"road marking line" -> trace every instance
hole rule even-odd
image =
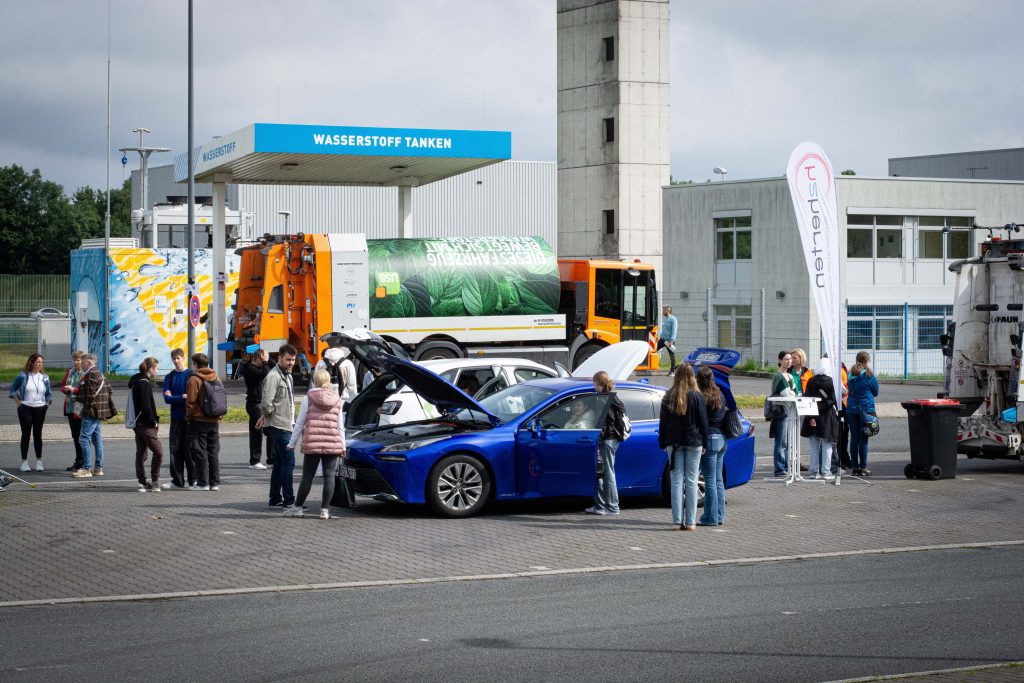
[[[382,587],[467,581],[477,581],[549,576],[683,568],[757,564],[790,561],[947,550],[991,548],[1024,545],[1024,540],[983,542],[883,548],[749,558],[622,565],[561,569],[536,569],[528,571],[487,574],[382,580],[378,580],[223,589],[198,590],[158,593],[40,599],[0,602],[0,608],[160,600],[202,597],[243,595],[267,593]]]
[[[113,554],[117,551],[110,549],[105,549],[101,551],[104,554]]]
[[[870,681],[908,679],[936,675],[952,673],[982,671],[1003,668],[1016,667],[1024,665],[1024,661],[1009,661],[1004,663],[972,666],[926,671],[899,674],[883,675],[837,680],[828,683],[860,683]]]

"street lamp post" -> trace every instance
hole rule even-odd
[[[722,183],[724,182],[724,178],[728,171],[723,167],[718,167],[716,166],[713,170],[713,172],[720,175]]]
[[[141,207],[143,214],[143,219],[148,208],[148,160],[151,153],[158,152],[168,152],[170,148],[158,147],[145,147],[143,139],[144,134],[151,132],[148,128],[134,128],[133,133],[139,133],[139,145],[135,147],[126,147],[118,149],[124,153],[131,151],[139,152],[140,159],[141,191]],[[158,227],[154,224],[152,228],[150,246],[154,249],[158,247]],[[142,236],[140,225],[140,239]]]

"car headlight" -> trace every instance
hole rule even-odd
[[[381,449],[380,453],[389,453],[411,451],[433,443],[438,442],[450,438],[450,434],[437,436],[426,437],[405,442],[388,445]]]

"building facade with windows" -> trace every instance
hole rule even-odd
[[[844,361],[851,365],[857,350],[870,350],[878,373],[900,376],[942,375],[942,362],[938,338],[951,318],[955,275],[947,269],[952,262],[976,255],[987,233],[971,226],[995,226],[1024,221],[1024,182],[842,176],[837,178],[844,287]],[[732,347],[759,361],[774,365],[779,350],[801,347],[815,360],[821,349],[819,325],[786,178],[774,178],[664,187],[665,265],[661,277],[663,303],[672,305],[679,322],[679,342],[685,349],[705,344]]]

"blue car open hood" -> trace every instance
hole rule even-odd
[[[464,409],[468,409],[484,415],[495,426],[501,424],[501,420],[485,409],[470,396],[437,374],[408,360],[374,350],[368,354],[370,360],[411,388],[416,393],[434,405],[443,413]]]
[[[731,410],[736,408],[735,400],[731,391],[731,385],[729,381],[729,375],[731,371],[741,360],[741,354],[735,350],[709,347],[699,347],[687,355],[684,361],[697,368],[702,367],[709,367],[714,374],[716,382],[726,400],[726,407]]]

